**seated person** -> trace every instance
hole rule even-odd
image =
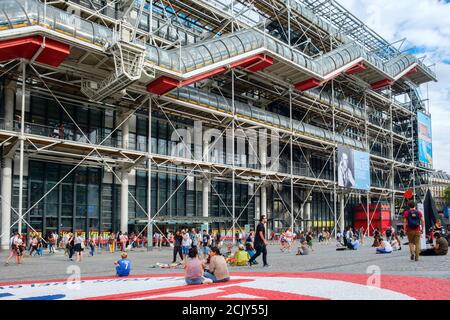
[[[401,242],[397,234],[398,233],[394,233],[390,242],[391,245],[394,251],[400,251],[402,249],[401,246]]]
[[[421,251],[420,255],[422,256],[443,255],[447,255],[448,251],[448,242],[441,234],[441,232],[436,232],[435,231],[434,236],[436,240],[436,243],[432,248]]]
[[[379,254],[388,254],[392,253],[393,250],[392,247],[388,241],[384,241],[384,239],[383,238],[379,238],[379,245],[376,250],[376,253]]]
[[[354,235],[352,239],[348,241],[347,242],[347,248],[351,250],[358,250],[360,246],[360,244],[359,240],[358,240],[356,235]]]
[[[212,280],[208,279],[203,276],[204,272],[204,266],[203,262],[199,259],[198,255],[198,251],[196,247],[191,247],[188,252],[188,257],[185,261],[184,265],[185,273],[185,280],[188,285],[198,285],[206,283],[212,283]]]
[[[245,246],[246,246],[246,251],[249,255],[250,259],[253,257],[256,252],[253,247],[252,243],[248,242],[247,242]],[[252,264],[258,264],[258,263],[255,259]]]
[[[380,246],[380,241],[381,237],[379,235],[375,235],[374,237],[374,241],[372,245],[372,247],[376,247],[376,248]]]
[[[235,259],[234,264],[236,266],[246,266],[248,262],[250,259],[250,257],[247,251],[245,251],[244,245],[240,244],[238,248],[239,248],[237,252],[235,253],[234,258]]]
[[[227,244],[227,251],[225,255],[224,254],[225,258],[231,258],[232,256],[232,251],[233,245],[234,244],[231,243]]]
[[[308,244],[306,240],[302,242],[300,248],[299,246],[298,251],[296,255],[309,255],[310,251],[310,246],[309,248]]]
[[[222,282],[226,282],[230,280],[230,276],[228,270],[227,264],[224,257],[220,254],[220,250],[216,247],[212,247],[209,253],[210,258],[208,270],[204,272],[204,277],[211,281],[215,283]]]
[[[131,263],[129,259],[127,259],[127,253],[125,252],[124,251],[121,255],[121,259],[116,262],[114,262],[114,265],[116,265],[116,275],[120,277],[129,276],[131,269]]]

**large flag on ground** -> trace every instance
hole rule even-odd
[[[425,228],[426,232],[428,233],[435,223],[438,218],[438,211],[433,198],[430,190],[428,190],[423,204],[424,208],[424,212]]]

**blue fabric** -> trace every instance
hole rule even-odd
[[[386,251],[386,249],[384,248],[378,248],[376,249],[377,253],[384,254],[388,254],[393,252],[391,251]]]
[[[122,259],[117,262],[118,264],[118,266],[116,266],[116,271],[118,276],[127,276],[130,274],[131,268],[131,263],[129,259]]]
[[[348,242],[348,248],[354,250],[358,250],[360,248],[360,244],[359,241],[350,241],[352,242]]]
[[[189,251],[189,246],[182,246],[182,254],[184,255],[188,255]]]
[[[210,279],[214,282],[217,282],[217,278],[211,273],[206,271],[204,273],[204,277]]]
[[[188,286],[189,285],[199,285],[203,283],[203,279],[201,278],[185,278],[185,280]]]
[[[219,280],[211,273],[206,271],[204,273],[204,277],[212,280],[213,282],[214,283],[218,283],[227,282],[231,279],[229,277]]]

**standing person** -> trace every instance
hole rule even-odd
[[[197,248],[198,246],[198,239],[195,228],[192,228],[190,236],[191,242],[191,246]]]
[[[174,237],[173,259],[172,263],[176,263],[177,253],[180,257],[182,261],[183,260],[182,245],[183,238],[181,234],[180,230],[177,230]]]
[[[93,236],[92,235],[89,239],[89,243],[90,251],[89,253],[91,257],[93,257],[95,252],[95,248],[96,244],[95,240]]]
[[[73,233],[69,233],[68,239],[67,246],[69,257],[69,258],[72,262],[73,260],[72,256],[73,257],[75,245],[75,237]]]
[[[15,239],[13,243],[13,247],[16,252],[16,262],[17,264],[21,264],[22,263],[23,253],[26,249],[24,242],[20,233],[18,233],[18,235]]]
[[[49,253],[51,254],[55,252],[54,248],[55,246],[55,241],[54,234],[52,233],[50,233],[48,239],[48,245]]]
[[[9,265],[9,262],[11,258],[17,254],[17,249],[15,245],[16,240],[18,236],[18,233],[16,232],[14,232],[12,237],[10,239],[9,243],[10,251],[6,261],[5,260],[5,265]]]
[[[192,241],[189,235],[189,233],[184,230],[181,233],[182,239],[182,243],[181,245],[183,257],[187,256],[189,252],[189,248],[191,247]]]
[[[208,256],[209,252],[209,247],[208,247],[210,240],[210,235],[206,233],[208,232],[205,230],[203,230],[202,241],[202,252],[204,257]]]
[[[155,246],[159,248],[160,248],[160,234],[157,232],[155,232],[154,236],[155,242]]]
[[[115,249],[119,250],[120,248],[120,240],[122,235],[122,231],[119,231],[117,235],[116,234],[115,244],[116,248]]]
[[[215,246],[216,246],[220,248],[221,244],[221,236],[220,231],[219,229],[216,235],[216,237],[215,241],[216,239]]]
[[[82,262],[82,253],[84,249],[84,245],[83,242],[84,240],[80,233],[78,233],[74,240],[74,249],[76,253],[76,262]]]
[[[54,244],[54,248],[55,246],[58,250],[58,242],[59,236],[57,232],[54,232],[53,234]],[[54,249],[53,252],[55,252]]]
[[[122,233],[124,234],[121,234],[119,239],[120,241],[120,249],[123,253],[126,249],[126,246],[128,239],[127,233]]]
[[[306,236],[306,241],[308,246],[310,247],[311,251],[314,251],[313,246],[313,236],[311,232],[308,232]]]
[[[38,252],[38,240],[37,236],[33,236],[31,242],[31,249],[29,254],[31,257],[34,251],[36,255],[36,252]]]
[[[410,201],[408,204],[409,210],[404,211],[404,228],[407,234],[411,256],[411,260],[419,261],[420,252],[420,238],[425,228],[424,224],[423,215],[420,211],[416,209],[416,205],[414,201]]]
[[[294,234],[291,227],[289,227],[285,234],[286,239],[287,243],[287,248],[289,253],[291,250],[291,249],[294,239]]]
[[[362,227],[361,226],[359,230],[360,240],[359,238],[361,245],[364,245],[364,241],[365,235],[364,228]]]
[[[43,238],[40,236],[38,236],[38,241],[37,250],[35,254],[35,255],[37,254],[42,257],[43,255]]]
[[[115,251],[116,240],[115,235],[114,233],[111,233],[109,237],[109,249],[110,253],[114,253]]]
[[[235,237],[236,245],[239,246],[237,245],[241,244],[240,234],[238,230],[237,229],[235,233]]]
[[[254,244],[256,251],[255,255],[250,259],[248,265],[251,266],[259,255],[262,253],[263,257],[263,267],[269,267],[269,264],[267,262],[267,245],[268,243],[265,237],[265,226],[264,226],[267,222],[266,216],[262,215],[260,219],[260,222],[257,227],[256,232]]]

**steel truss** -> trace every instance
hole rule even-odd
[[[383,91],[375,91],[355,75],[340,75],[328,81],[316,94],[297,92],[288,81],[262,71],[251,73],[241,69],[231,70],[199,83],[198,87],[231,99],[232,113],[178,99],[170,94],[161,96],[151,95],[143,87],[142,70],[148,80],[155,78],[155,70],[144,69],[143,48],[130,40],[134,39],[164,48],[176,48],[182,51],[185,44],[181,40],[181,32],[193,34],[199,42],[221,34],[251,28],[276,30],[288,45],[312,56],[325,54],[343,43],[341,33],[356,39],[372,50],[386,57],[397,54],[394,48],[331,1],[299,1],[315,13],[335,24],[336,31],[329,32],[306,17],[287,1],[232,1],[228,10],[221,10],[207,1],[187,1],[167,0],[148,2],[151,27],[146,31],[139,28],[129,9],[122,19],[131,35],[129,42],[123,40],[122,24],[105,13],[104,8],[89,8],[78,1],[55,1],[50,4],[60,8],[76,7],[86,19],[100,22],[114,30],[118,27],[122,39],[103,53],[84,47],[75,47],[70,58],[57,68],[34,61],[11,62],[1,66],[1,76],[22,85],[22,103],[20,124],[14,130],[0,130],[0,144],[11,157],[18,151],[20,163],[19,202],[18,211],[8,204],[19,218],[10,227],[17,225],[22,231],[22,222],[31,227],[24,217],[70,174],[65,176],[37,202],[27,209],[23,209],[23,170],[25,153],[32,159],[40,159],[75,165],[70,172],[81,166],[96,166],[111,172],[118,182],[122,184],[130,170],[145,170],[148,175],[148,187],[151,191],[151,176],[153,172],[169,172],[174,169],[185,178],[160,208],[152,208],[151,192],[147,192],[147,204],[140,203],[127,188],[127,194],[147,216],[145,229],[150,240],[161,212],[188,178],[194,176],[202,179],[223,204],[232,222],[229,228],[233,238],[236,230],[244,231],[239,221],[248,206],[269,187],[277,193],[289,218],[282,226],[306,230],[312,227],[305,212],[313,193],[322,195],[334,219],[333,228],[334,235],[345,226],[343,209],[347,206],[351,197],[356,197],[366,210],[368,227],[373,219],[367,211],[372,197],[378,205],[385,200],[391,205],[391,218],[395,217],[396,208],[403,206],[403,191],[413,189],[417,200],[424,196],[422,180],[428,171],[418,166],[415,156],[416,133],[414,126],[417,108],[412,98],[402,104],[395,97],[404,93],[406,89],[416,92],[416,88],[406,81],[386,87]],[[201,120],[209,127],[219,129],[222,137],[230,129],[233,141],[244,128],[270,129],[269,138],[279,137],[281,145],[277,160],[285,151],[288,155],[288,173],[263,166],[256,168],[242,166],[235,161],[237,151],[233,143],[230,164],[189,157],[164,155],[152,152],[152,114],[157,111],[164,117],[177,134],[181,142],[186,143],[178,133],[176,119]],[[367,192],[342,189],[337,185],[336,167],[337,143],[302,133],[293,127],[293,120],[299,117],[302,122],[311,123],[336,135],[346,135],[364,143],[374,169],[372,188]],[[25,122],[25,92],[31,92],[54,99],[83,137],[83,142],[47,137],[26,132],[30,125]],[[65,102],[74,101],[99,108],[121,111],[123,116],[113,130],[99,141],[91,141],[65,108]],[[110,146],[104,144],[120,129],[124,131],[130,118],[136,114],[147,117],[149,130],[147,151],[131,150],[127,144]],[[236,113],[235,101],[248,101],[254,103],[254,107],[266,109],[273,100],[279,102],[289,116],[289,128],[283,128]],[[236,212],[235,199],[237,183],[254,183],[253,193],[241,212]],[[317,175],[310,163],[306,160],[308,175],[294,172],[296,161],[310,158],[312,153],[326,160]],[[213,181],[227,181],[232,183],[232,203],[227,203],[214,186]],[[354,111],[338,107],[338,95],[357,101]],[[166,27],[176,32],[176,40],[161,36],[160,31]],[[249,12],[256,12],[262,17],[258,24],[249,20]],[[333,179],[323,177],[327,166],[333,167]],[[302,200],[295,196],[295,188],[305,190],[306,195]],[[265,203],[260,206],[271,219],[275,218]],[[278,192],[281,187],[290,191],[289,200]],[[188,19],[196,20],[197,28],[185,27]],[[325,101],[320,97],[325,91],[330,92],[331,101]],[[145,13],[142,4],[136,11],[139,18]],[[153,18],[163,24],[157,29],[153,29]],[[261,154],[254,150],[259,163],[264,162]],[[153,13],[153,6],[157,6],[162,13]],[[328,202],[328,194],[332,194],[332,201]],[[295,201],[299,202],[299,208],[295,208]]]

